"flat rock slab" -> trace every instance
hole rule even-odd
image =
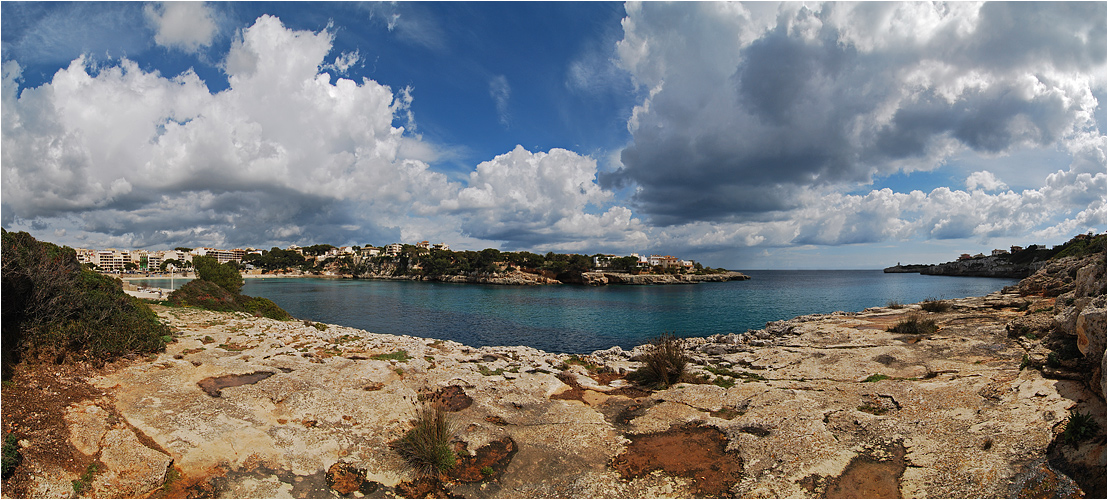
[[[1045,453],[1072,407],[1090,408],[1103,427],[1104,407],[1083,403],[1093,397],[1079,382],[1043,378],[1042,372],[1019,367],[1026,351],[1003,327],[1022,313],[979,298],[953,301],[952,311],[932,314],[940,330],[928,335],[892,334],[884,329],[918,307],[805,317],[774,325],[772,334],[750,337],[757,347],[734,338],[687,340],[696,356],[689,372],[702,380],[651,393],[583,366],[616,372],[637,366],[628,352],[613,349],[575,358],[524,347],[468,347],[454,342],[376,334],[330,324],[326,329],[229,313],[155,307],[182,335],[155,361],[136,361],[92,381],[107,392],[122,418],[168,452],[183,475],[180,483],[205,496],[359,496],[365,484],[380,485],[367,495],[459,495],[485,497],[822,497],[829,496],[1008,497],[1011,481]],[[452,440],[463,459],[456,478],[422,479],[389,446],[406,432],[418,410],[428,404],[446,405],[457,429]],[[243,385],[217,387],[219,398],[205,393],[204,382],[267,372]]]

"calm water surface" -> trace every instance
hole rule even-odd
[[[768,322],[807,314],[859,310],[892,302],[911,303],[930,298],[956,298],[985,295],[1019,281],[1012,279],[924,276],[916,274],[888,274],[878,271],[743,271],[754,279],[740,282],[655,286],[506,286],[394,281],[293,278],[247,279],[242,293],[270,298],[295,317],[358,328],[373,332],[454,340],[472,346],[501,345],[526,345],[553,352],[585,353],[617,345],[628,349],[666,331],[682,336],[702,336],[761,328]],[[169,288],[169,280],[151,280],[144,284]],[[174,286],[180,286],[185,280],[176,280]]]

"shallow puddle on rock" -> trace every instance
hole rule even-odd
[[[719,497],[730,496],[730,488],[739,480],[743,469],[742,460],[737,454],[726,451],[727,437],[718,429],[707,427],[681,426],[659,433],[627,436],[631,441],[626,451],[613,459],[612,466],[619,471],[624,479],[642,477],[656,470],[677,476],[692,478],[696,496]]]
[[[258,371],[252,373],[214,377],[210,377],[197,382],[201,389],[211,397],[220,397],[222,389],[257,383],[275,374],[275,372],[267,371]]]
[[[900,483],[901,476],[905,469],[905,450],[902,444],[898,443],[889,448],[890,457],[885,460],[879,460],[866,455],[854,457],[839,477],[829,479],[824,498],[901,498]]]

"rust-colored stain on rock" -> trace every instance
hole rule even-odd
[[[472,456],[459,457],[455,466],[446,473],[451,479],[461,482],[477,482],[494,478],[500,476],[510,463],[518,448],[515,442],[508,436],[478,448]],[[487,467],[493,470],[492,476],[480,472]]]
[[[451,385],[440,389],[434,392],[429,398],[430,402],[434,405],[438,406],[449,412],[455,412],[460,411],[472,405],[473,399],[465,393],[462,387],[455,385]]]
[[[696,495],[706,497],[730,497],[730,488],[739,480],[743,469],[742,460],[736,453],[726,451],[727,438],[722,432],[714,428],[687,425],[659,433],[628,436],[631,442],[626,451],[613,459],[612,466],[619,471],[623,480],[644,476],[655,470],[661,470],[667,473],[692,479]]]

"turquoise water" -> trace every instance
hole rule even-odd
[[[752,281],[656,286],[505,286],[396,281],[289,278],[247,279],[242,293],[269,298],[298,318],[348,326],[375,332],[454,340],[472,346],[499,345],[526,345],[553,352],[584,353],[617,345],[628,349],[666,331],[681,336],[701,336],[763,328],[766,322],[807,314],[859,310],[892,302],[911,303],[930,298],[956,298],[985,295],[1019,281],[1011,279],[924,276],[916,274],[888,274],[878,271],[747,271]],[[134,283],[168,288],[169,280],[150,280]]]

